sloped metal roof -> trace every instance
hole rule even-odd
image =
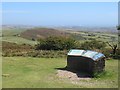
[[[68,55],[73,56],[82,56],[86,57],[91,58],[94,60],[96,60],[102,57],[105,57],[104,54],[97,52],[89,50],[81,50],[77,49],[73,49],[69,51]]]
[[[68,55],[74,55],[77,56],[75,55],[80,56],[85,52],[85,50],[81,50],[73,49],[69,51]]]

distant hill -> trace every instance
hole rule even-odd
[[[118,32],[116,28],[117,27],[89,27],[77,26],[73,26],[69,27],[71,26],[66,27],[68,26],[65,26],[61,27],[52,27],[59,30],[64,30],[75,31],[79,31],[92,32],[102,32],[113,33],[117,33]]]
[[[68,34],[67,32],[54,29],[48,28],[32,28],[34,29],[29,29],[21,33],[20,36],[27,39],[32,39],[30,40],[34,39],[43,38],[51,36],[69,36],[69,32]]]
[[[34,26],[21,25],[4,25],[0,26],[1,28],[2,26],[2,30],[11,30],[15,29],[18,30],[23,29],[27,29],[34,28]]]
[[[78,31],[93,32],[102,32],[113,33],[117,33],[118,32],[116,27],[94,27],[80,26],[39,26],[25,25],[2,25],[2,29],[5,30],[14,30],[12,29],[19,30],[29,29],[40,28],[38,27],[45,29],[45,28],[49,28],[50,29],[51,28],[56,30],[65,31]]]

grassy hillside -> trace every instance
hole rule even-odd
[[[27,44],[34,45],[38,42],[30,40],[20,37],[22,36],[19,35],[23,32],[27,30],[26,29],[22,29],[12,28],[6,28],[8,29],[3,29],[2,32],[2,37],[1,36],[0,38],[2,38],[2,42],[3,41],[15,43],[20,44],[25,44],[23,43]]]
[[[95,39],[99,40],[103,41],[101,40],[107,41],[111,41],[113,39],[117,40],[118,36],[117,38],[117,33],[113,33],[112,35],[112,33],[100,32],[96,32],[92,31],[94,32],[90,31],[91,32],[87,31],[89,32],[84,31],[86,32],[82,31],[76,31],[72,30],[74,31],[68,30],[70,31],[66,30],[67,31],[63,30],[58,30],[47,28],[33,28],[35,29],[30,29],[23,32],[22,32],[20,36],[27,39],[33,39],[42,38],[50,36],[69,36],[75,38],[75,39],[80,41],[91,40]]]
[[[20,34],[20,33],[25,31],[27,29],[23,29],[11,28],[6,28],[8,29],[4,28],[2,30],[2,35],[5,36],[16,36]]]
[[[33,45],[37,44],[37,41],[34,41],[26,39],[21,37],[13,36],[5,36],[7,37],[2,37],[2,41],[10,42],[20,44],[28,44]]]
[[[106,41],[104,42],[108,41],[112,41],[112,39],[115,39],[113,41],[117,41],[118,40],[118,36],[117,33],[113,33],[101,32],[94,32],[90,31],[92,32],[80,31],[69,31],[67,32],[71,33],[72,36],[78,40],[82,41],[89,40],[97,39],[95,40]]]
[[[77,40],[81,43],[83,43],[85,41],[94,40],[92,39],[100,40],[105,42],[109,41],[113,41],[112,40],[117,43],[118,38],[117,33],[113,33],[101,32],[92,32],[82,31],[66,30],[59,30],[48,28],[37,28],[25,29],[15,28],[11,28],[7,29],[5,27],[3,31],[2,29],[2,37],[1,36],[0,39],[1,37],[3,42],[4,41],[11,42],[19,44],[24,44],[24,43],[32,45],[34,45],[38,42],[33,40],[36,40],[34,39],[42,38],[50,36],[69,36],[75,38]]]
[[[47,28],[33,28],[35,29],[30,29],[25,31],[20,34],[21,37],[26,38],[31,40],[32,39],[44,38],[50,36],[68,36],[68,33],[64,32],[66,31],[61,31],[53,29]]]
[[[78,81],[76,81],[72,80],[72,81],[68,78],[61,78],[56,75],[57,73],[57,69],[55,68],[64,68],[66,65],[66,58],[52,58],[54,59],[46,58],[39,58],[21,57],[3,57],[3,88],[117,88],[118,86],[118,60],[107,60],[106,63],[106,68],[105,66],[106,73],[102,76],[100,78],[82,79]]]

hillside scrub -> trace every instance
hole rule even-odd
[[[50,58],[55,58],[62,57],[66,57],[69,50],[42,50],[38,49],[40,50],[36,50],[35,51],[36,47],[26,44],[21,44],[23,45],[7,42],[3,42],[2,45],[2,56],[7,57],[19,56],[28,57],[42,57],[47,58],[45,57]],[[107,58],[116,58],[116,59],[120,57],[120,49],[118,49],[116,50],[116,54],[114,55],[113,56],[111,48],[97,49],[99,48],[95,49],[96,48],[91,49],[91,47],[87,49],[88,48],[83,48],[86,47],[90,46],[88,45],[90,44],[84,44],[84,46],[85,47],[81,47],[78,45],[83,45],[83,44],[80,44],[76,42],[76,46],[77,45],[76,48],[78,48],[77,46],[79,46],[79,50],[80,49],[92,50],[97,51],[103,53],[106,57]]]
[[[105,49],[106,45],[106,43],[101,41],[93,40],[89,41],[87,41],[81,44],[80,47],[82,49],[88,50],[92,50],[99,49],[100,50]]]
[[[19,50],[20,51],[16,50],[7,50],[3,52],[2,55],[2,56],[7,57],[13,57],[17,56],[28,57],[33,57],[46,58],[57,58],[66,57],[67,56],[67,52],[69,51],[62,51],[48,50],[32,50],[28,51],[30,50],[25,51]]]
[[[24,51],[29,50],[30,50],[34,48],[34,47],[28,44],[20,44],[22,45],[19,44],[8,42],[3,41],[2,44],[2,49],[3,51],[11,49],[12,50],[26,50]]]
[[[50,37],[52,36],[48,37],[44,39],[39,39],[39,42],[36,46],[36,50],[67,50],[71,49],[76,48],[76,41],[73,39],[69,37]]]
[[[64,50],[55,50],[57,51],[53,50],[34,50],[36,49],[32,46],[27,44],[22,44],[22,45],[14,43],[7,42],[3,41],[5,42],[2,42],[2,56],[7,57],[19,56],[28,57],[42,57],[47,58],[45,57],[49,58],[64,57],[66,57],[66,55],[68,51]]]

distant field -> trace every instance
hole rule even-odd
[[[81,31],[83,32],[70,32],[73,34],[77,37],[78,37],[78,40],[82,39],[81,38],[85,38],[86,40],[90,40],[94,39],[106,42],[107,41],[113,41],[111,40],[115,41],[116,40],[117,42],[118,38],[118,35],[114,33],[115,34],[110,33],[106,33],[100,32],[102,33],[94,32],[85,32]],[[85,39],[83,39],[83,40],[84,40]]]
[[[3,34],[2,41],[3,41],[15,43],[20,44],[27,44],[34,45],[38,42],[30,40],[23,38],[19,36],[22,32],[26,31],[26,29],[11,29],[13,30],[9,29],[11,30],[2,30],[2,36]]]
[[[74,31],[75,30],[71,31],[67,31],[63,30],[62,31],[53,29],[41,28],[35,28],[33,29],[28,30],[26,29],[10,29],[6,30],[8,29],[3,30],[2,35],[3,35],[2,37],[2,41],[13,42],[19,44],[24,44],[24,43],[26,44],[35,45],[37,42],[31,39],[35,39],[51,36],[69,36],[76,39],[77,40],[81,43],[84,43],[82,42],[92,40],[94,39],[106,42],[108,41],[111,42],[109,41],[114,41],[116,44],[118,39],[117,33],[112,33],[94,32]]]
[[[65,78],[63,79],[59,78],[56,74],[57,74],[57,69],[54,68],[64,68],[66,65],[66,58],[51,58],[53,59],[47,58],[39,58],[21,57],[3,57],[3,74],[7,76],[3,76],[3,88],[117,88],[118,86],[118,60],[107,60],[106,62],[106,66],[105,71],[106,69],[106,74],[102,76],[99,78],[93,78],[89,80],[81,80],[76,83],[74,83],[70,80]]]
[[[19,34],[22,32],[26,31],[26,29],[5,29],[3,30],[2,31],[2,35],[5,36],[11,36]]]
[[[15,43],[20,44],[25,44],[23,43],[33,45],[37,44],[37,41],[34,41],[30,40],[20,37],[10,36],[6,36],[8,37],[3,37],[2,40],[3,41]]]

